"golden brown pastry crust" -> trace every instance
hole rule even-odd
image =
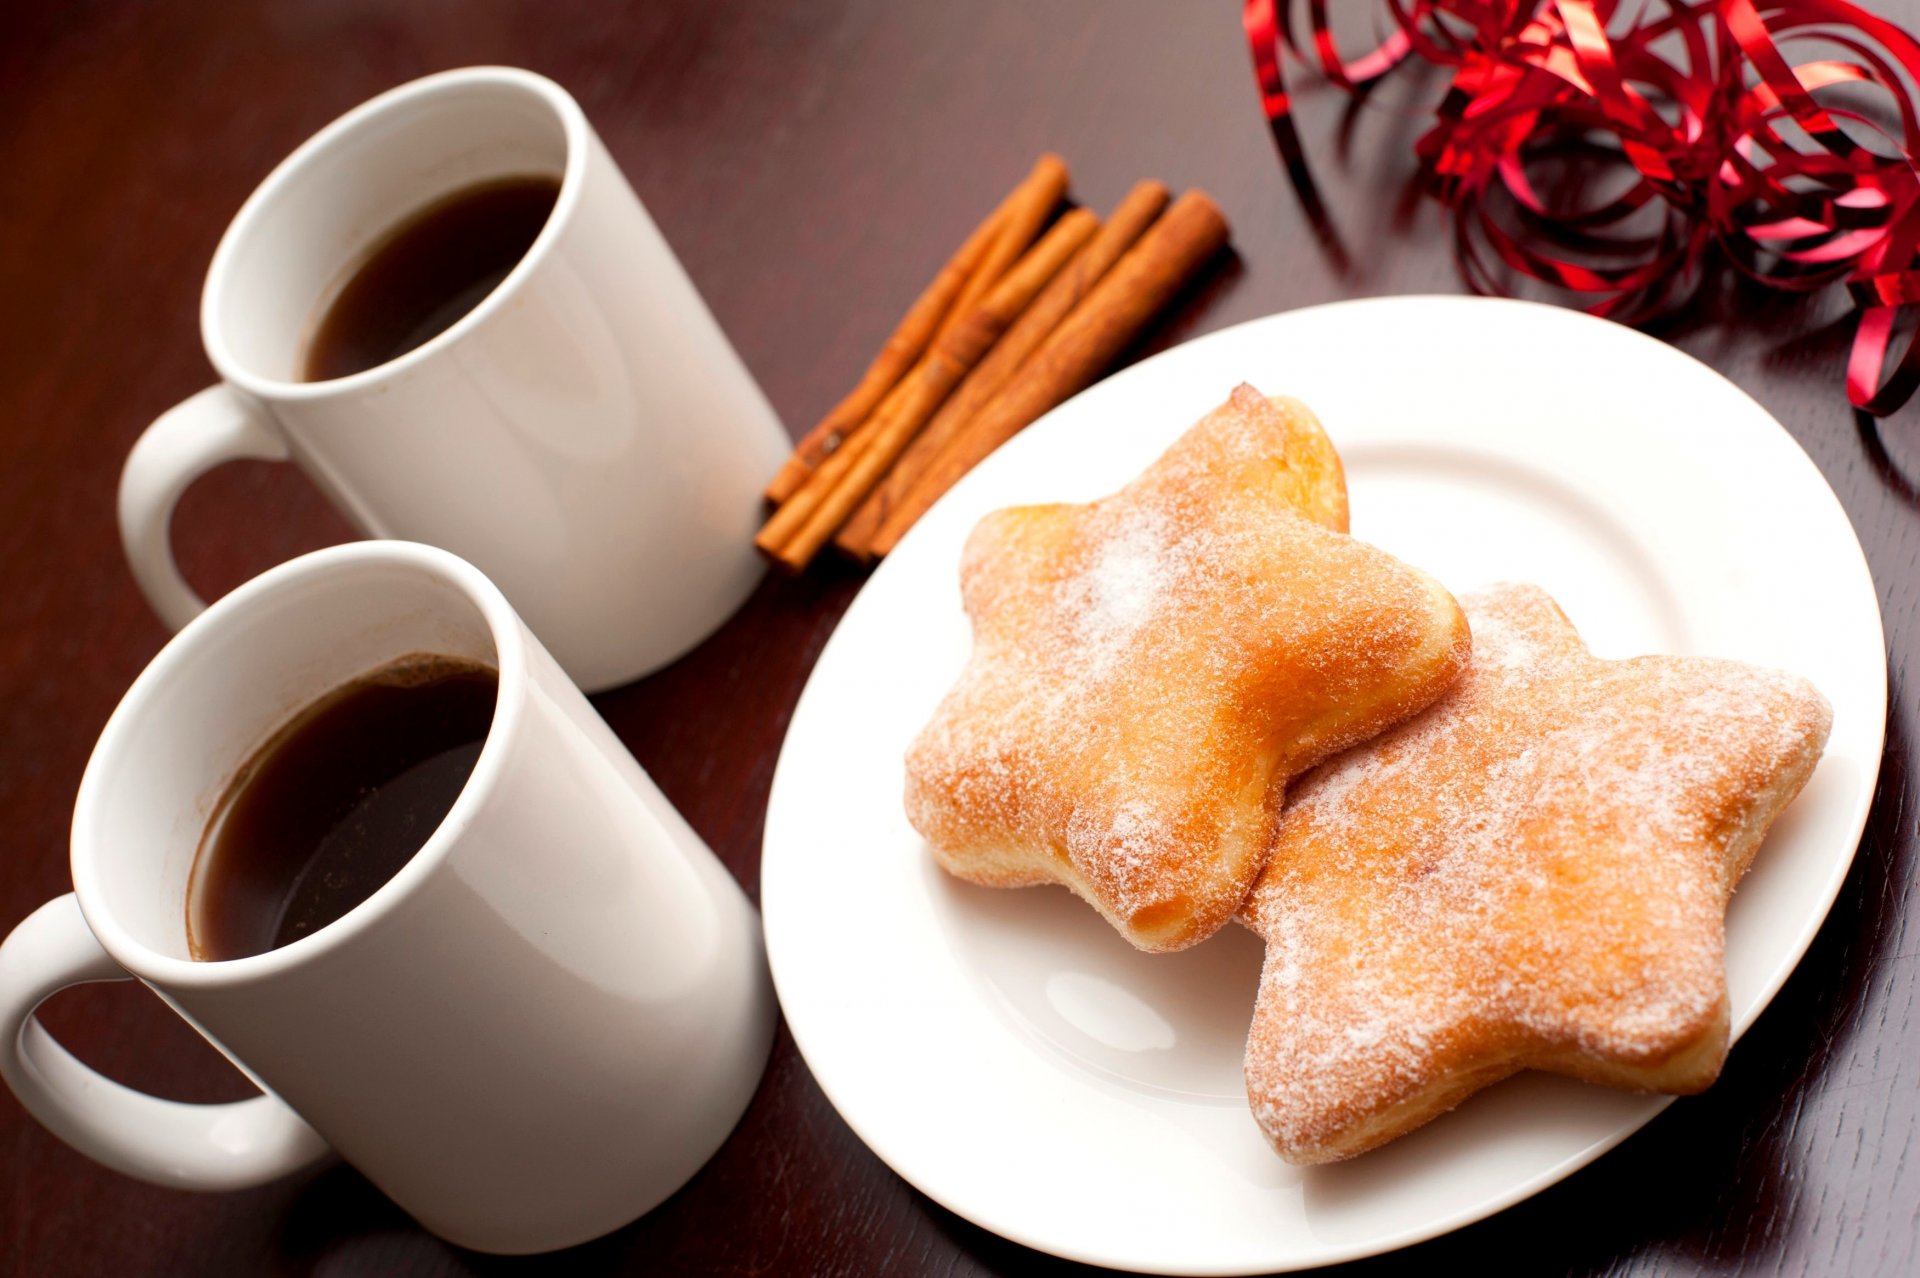
[[[1001,887],[1062,882],[1090,902],[1138,948],[1177,950],[1207,937],[1237,911],[1262,864],[1284,783],[1316,762],[1431,703],[1464,666],[1470,639],[1456,603],[1433,579],[1344,534],[1346,503],[1338,459],[1310,412],[1243,386],[1120,493],[1092,504],[1013,508],[988,515],[969,538],[961,584],[976,643],[970,664],[907,754],[906,813],[946,869],[967,880]]]
[[[1264,1132],[1288,1161],[1317,1164],[1361,1153],[1431,1119],[1482,1087],[1529,1066],[1620,1087],[1696,1092],[1716,1078],[1726,1050],[1728,1013],[1722,957],[1725,904],[1771,823],[1807,780],[1826,742],[1831,712],[1818,691],[1798,677],[1724,661],[1656,656],[1613,662],[1592,658],[1552,599],[1534,586],[1502,586],[1462,599],[1476,640],[1469,672],[1431,709],[1304,778],[1279,823],[1272,856],[1247,906],[1246,920],[1269,944],[1245,1065],[1251,1104]]]

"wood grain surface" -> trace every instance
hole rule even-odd
[[[0,931],[68,887],[65,831],[92,741],[118,698],[166,638],[123,566],[112,510],[121,459],[153,415],[212,380],[196,332],[197,293],[217,236],[250,189],[299,141],[361,99],[425,72],[472,63],[519,63],[554,77],[575,93],[794,434],[848,389],[903,308],[979,215],[1047,148],[1068,157],[1077,199],[1106,209],[1141,176],[1208,190],[1234,225],[1234,251],[1129,358],[1247,318],[1334,298],[1459,290],[1442,212],[1410,186],[1416,74],[1353,106],[1324,87],[1303,92],[1303,129],[1316,157],[1328,220],[1312,227],[1273,157],[1231,0],[986,0],[958,5],[896,0],[550,0],[536,4],[306,0],[211,5],[37,0],[9,5],[0,46],[0,830]],[[1706,1095],[1680,1103],[1594,1166],[1495,1218],[1351,1271],[1412,1274],[1454,1264],[1506,1273],[1888,1274],[1909,1272],[1920,1231],[1920,938],[1914,937],[1916,714],[1906,666],[1920,636],[1920,407],[1878,426],[1849,413],[1841,382],[1851,320],[1839,294],[1789,302],[1721,280],[1660,334],[1728,375],[1787,424],[1839,494],[1865,545],[1885,613],[1893,704],[1879,793],[1851,878],[1812,950]],[[893,1176],[836,1117],[783,1032],[759,1095],[726,1147],[683,1191],[638,1224],[564,1255],[517,1263],[460,1252],[426,1235],[351,1170],[340,1166],[241,1194],[195,1195],[152,1188],[103,1170],[59,1143],[0,1095],[0,1272],[25,1275],[446,1274],[477,1273],[1004,1274],[1071,1270],[959,1220]],[[667,671],[596,700],[621,737],[747,888],[755,892],[766,792],[784,729],[813,660],[861,581],[851,569],[830,567],[799,580],[771,578],[720,633]],[[215,594],[279,560],[351,535],[291,467],[236,463],[201,481],[181,504],[174,536],[190,579]],[[248,1085],[150,995],[124,982],[60,994],[43,1019],[85,1059],[118,1078],[180,1100],[232,1099]],[[1914,25],[1920,0],[1878,5]],[[1604,376],[1569,354],[1569,378]]]

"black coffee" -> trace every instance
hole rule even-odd
[[[195,960],[227,960],[259,954],[307,936],[344,915],[391,878],[422,846],[442,821],[469,778],[488,732],[497,700],[497,675],[491,668],[458,658],[415,653],[363,675],[308,706],[275,733],[243,766],[224,795],[199,849],[188,894],[188,944]]]
[[[518,177],[491,181],[454,192],[411,216],[381,239],[328,306],[308,342],[302,376],[305,381],[325,381],[374,368],[430,340],[477,306],[526,254],[551,213],[559,192],[559,181],[546,177]]]

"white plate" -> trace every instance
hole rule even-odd
[[[1670,1102],[1530,1073],[1504,1083],[1401,1141],[1344,1165],[1301,1171],[1270,1153],[1245,1105],[1239,1063],[1258,978],[1260,942],[1237,927],[1177,956],[1140,955],[1062,888],[997,891],[956,883],[937,870],[901,811],[903,750],[964,664],[970,644],[955,574],[961,541],[982,513],[1007,504],[1097,498],[1129,480],[1240,380],[1306,400],[1317,412],[1346,462],[1354,534],[1431,571],[1457,592],[1502,579],[1532,580],[1552,591],[1598,655],[1709,654],[1784,668],[1810,677],[1834,702],[1832,741],[1809,786],[1775,828],[1729,912],[1727,962],[1736,1034],[1750,1025],[1807,947],[1844,877],[1868,813],[1885,727],[1885,657],[1876,593],[1847,517],[1809,458],[1757,403],[1701,363],[1635,331],[1558,308],[1438,296],[1351,302],[1280,314],[1205,337],[1125,370],[1060,407],[984,463],[933,510],[874,575],[824,650],[790,725],[771,793],[761,871],[766,934],[778,991],[800,1050],[834,1106],[884,1161],[930,1197],[985,1228],[1045,1252],[1113,1267],[1186,1274],[1250,1273],[1321,1264],[1399,1247],[1481,1218],[1562,1178],[1626,1137]]]

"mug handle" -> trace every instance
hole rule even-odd
[[[33,1016],[38,1005],[61,988],[89,982],[132,979],[99,945],[71,893],[46,903],[20,923],[0,946],[0,1073],[27,1110],[59,1138],[100,1163],[140,1180],[184,1190],[246,1189],[300,1169],[329,1154],[329,1147],[289,1106],[270,1094],[225,1104],[190,1104],[159,1099],[109,1080],[70,1055]]]
[[[166,411],[147,428],[129,454],[119,482],[118,511],[123,548],[136,579],[161,621],[176,633],[207,606],[183,578],[172,555],[169,537],[170,518],[178,498],[197,477],[221,463],[238,459],[288,460],[286,441],[264,412],[224,385],[214,385]]]

